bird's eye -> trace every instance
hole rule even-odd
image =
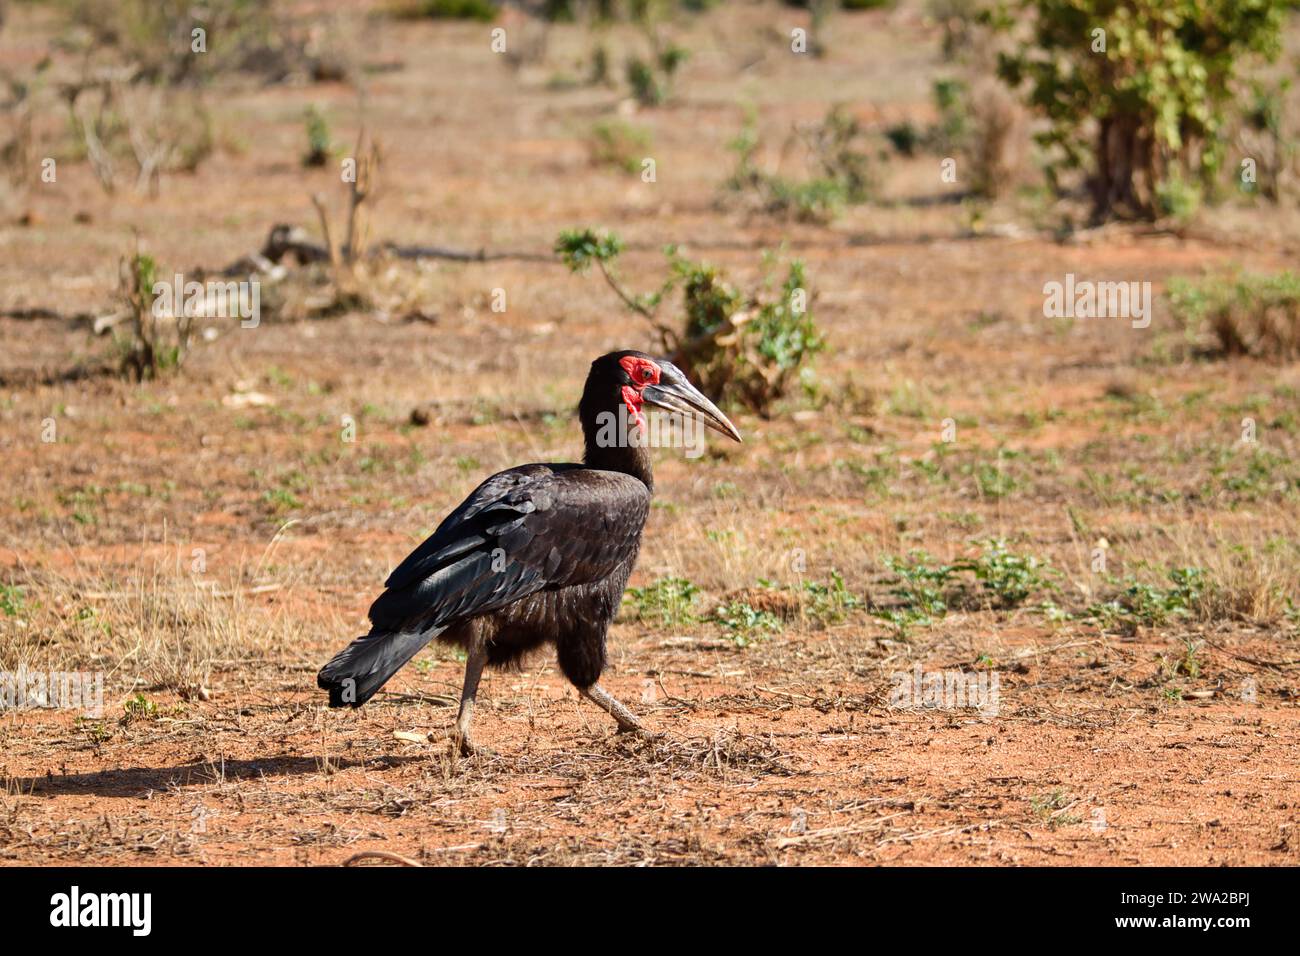
[[[643,381],[648,382],[652,379],[653,372],[647,365],[641,369],[641,376]]]

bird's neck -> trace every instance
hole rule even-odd
[[[636,440],[637,423],[629,420],[621,402],[590,402],[585,394],[580,409],[585,444],[584,465],[593,469],[621,472],[638,478],[653,493],[653,473],[651,452],[647,440]]]

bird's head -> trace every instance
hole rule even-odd
[[[615,390],[618,398],[626,407],[630,418],[644,428],[643,407],[654,407],[701,421],[707,426],[738,442],[742,441],[740,433],[716,405],[691,384],[683,372],[666,359],[652,357],[639,351],[627,350],[604,355],[593,363],[588,382],[588,393],[594,388]]]

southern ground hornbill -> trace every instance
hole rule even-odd
[[[501,472],[485,480],[385,581],[386,589],[370,607],[371,632],[351,643],[319,671],[318,685],[329,692],[330,707],[361,705],[432,639],[462,646],[468,658],[454,737],[465,754],[476,751],[469,731],[474,701],[484,665],[513,665],[527,652],[548,643],[555,646],[560,668],[581,694],[609,713],[623,730],[647,734],[635,715],[597,684],[606,662],[606,637],[639,551],[653,488],[652,464],[642,406],[654,406],[703,423],[738,441],[737,429],[674,365],[633,350],[607,354],[593,361],[578,409],[585,440],[584,463],[527,464]],[[619,419],[634,423],[627,430],[607,427]]]

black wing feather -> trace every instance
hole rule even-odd
[[[387,628],[439,626],[499,609],[539,591],[594,581],[607,576],[636,549],[649,507],[649,490],[638,479],[618,473],[588,470],[574,465],[527,465],[496,474],[481,484],[388,578],[385,591],[372,605],[369,615],[373,624]]]

